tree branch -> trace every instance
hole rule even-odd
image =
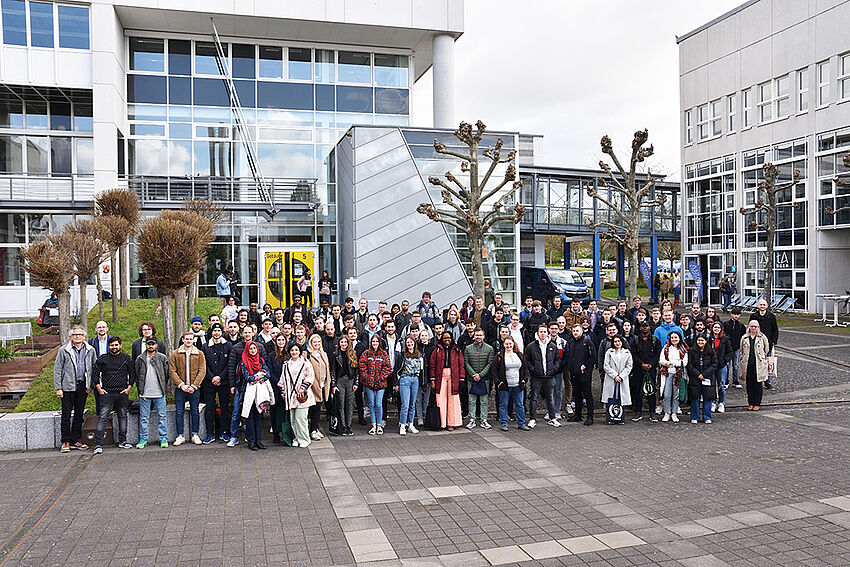
[[[509,182],[516,180],[516,171],[514,166],[510,165],[507,170],[503,179],[496,187],[489,191],[481,198],[480,202],[484,203],[490,198],[494,195]],[[485,187],[482,183],[481,188]],[[513,188],[516,190],[516,187]]]
[[[590,185],[587,190],[589,196],[598,200],[607,206],[613,211],[622,219],[625,224],[628,224],[629,219],[619,208],[614,206],[609,200],[603,197]]]
[[[456,222],[450,219],[457,218],[457,217],[444,211],[439,211],[432,205],[428,203],[421,203],[417,208],[417,212],[418,212],[427,216],[433,221],[444,223],[454,227],[459,231],[465,234],[467,233],[467,229]]]
[[[441,154],[453,156],[465,161],[471,161],[472,159],[469,154],[463,154],[449,149],[443,144],[436,139],[435,138],[434,143],[435,152],[436,151]]]
[[[429,181],[432,185],[439,186],[461,201],[465,201],[466,200],[465,196],[461,194],[456,191],[441,179],[435,176],[430,176]]]

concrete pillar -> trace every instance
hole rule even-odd
[[[563,244],[564,264],[564,269],[570,269],[571,265],[570,250],[570,242],[565,239]]]
[[[457,128],[457,123],[455,117],[454,94],[455,89],[454,74],[454,36],[447,34],[442,34],[434,36],[433,43],[433,122],[435,128]]]
[[[601,299],[602,280],[600,272],[601,270],[601,243],[599,233],[594,233],[592,243],[593,273],[593,298],[598,301]]]

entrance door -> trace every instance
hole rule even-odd
[[[297,294],[301,294],[304,299],[304,303],[309,307],[314,307],[317,291],[316,286],[315,263],[317,250],[289,249],[275,247],[261,249],[262,258],[260,278],[261,304],[269,303],[274,308],[287,308],[293,301],[293,297]],[[307,290],[299,290],[299,282],[306,273],[309,269],[312,284]]]

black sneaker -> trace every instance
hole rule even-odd
[[[593,424],[593,418],[592,416],[588,416],[584,423],[584,425],[589,426]]]
[[[643,416],[639,414],[640,415],[637,415],[631,419],[634,422],[638,422],[642,420],[643,418]]]
[[[768,390],[770,390],[774,389],[774,388],[773,384],[769,381],[766,381],[764,384],[764,388]]]
[[[569,422],[580,422],[582,421],[582,417],[580,415],[576,414],[566,420]]]

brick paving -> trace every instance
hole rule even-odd
[[[221,445],[121,451],[109,447],[101,457],[78,453],[36,452],[0,455],[0,485],[4,500],[0,513],[0,566],[53,565],[305,566],[448,567],[591,565],[606,566],[649,565],[846,565],[850,552],[850,472],[844,464],[850,447],[850,404],[778,406],[757,414],[739,411],[718,415],[713,425],[631,423],[619,426],[569,424],[557,429],[540,424],[533,432],[479,430],[398,436],[390,425],[382,437],[370,437],[359,427],[355,437],[326,439],[305,450],[274,447],[257,453]],[[787,374],[786,390],[802,395],[824,383],[804,375]],[[830,375],[831,388],[842,383]]]

